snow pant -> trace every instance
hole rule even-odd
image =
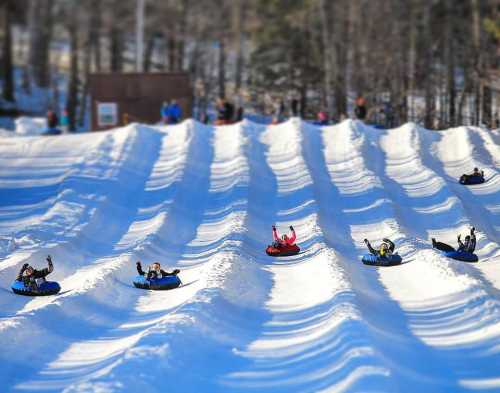
[[[445,243],[440,242],[436,242],[433,238],[433,248],[437,249],[444,252],[452,252],[456,250],[451,246]]]

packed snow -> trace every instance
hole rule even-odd
[[[500,391],[500,132],[468,127],[432,132],[413,124],[382,131],[350,119],[338,125],[319,128],[296,119],[277,125],[261,125],[247,121],[229,126],[211,127],[189,120],[175,126],[161,127],[135,124],[106,132],[54,136],[0,137],[0,383],[2,392],[429,392]],[[47,279],[60,282],[62,291],[56,296],[26,297],[13,294],[9,287],[24,262],[42,268],[49,253],[56,269]],[[159,260],[165,269],[181,268],[182,287],[167,291],[146,291],[132,286],[137,259],[146,265]],[[469,264],[449,259],[431,247],[431,237],[455,245],[457,234],[465,235],[473,225],[477,228],[479,263]],[[404,264],[391,267],[364,266],[359,259],[366,253],[364,237],[376,245],[384,238],[393,239]],[[272,223],[283,233],[293,224],[302,253],[278,260],[263,253],[271,238]],[[462,187],[456,180],[476,167],[485,170],[486,183]]]

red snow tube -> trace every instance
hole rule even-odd
[[[269,245],[266,250],[267,255],[275,257],[285,256],[289,256],[298,254],[300,252],[300,248],[295,244],[291,245],[281,245],[277,247],[273,246],[274,245]]]

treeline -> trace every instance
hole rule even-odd
[[[467,124],[493,124],[498,115],[498,79],[500,27],[500,4],[496,0],[163,0],[145,0],[144,50],[141,67],[146,71],[185,71],[191,74],[196,105],[203,107],[216,96],[235,98],[261,111],[269,111],[269,102],[286,100],[291,95],[300,99],[303,116],[321,109],[338,119],[350,112],[353,98],[360,93],[369,101],[370,116],[376,118],[379,108],[390,105],[397,123],[417,121],[430,128]],[[22,74],[22,88],[27,92],[36,87],[52,90],[52,105],[59,101],[61,73],[67,75],[64,91],[71,128],[82,122],[86,112],[87,78],[90,72],[132,71],[136,68],[135,35],[138,0],[1,0],[2,93],[4,102],[16,100],[14,69]]]

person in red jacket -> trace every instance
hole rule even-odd
[[[278,248],[286,245],[291,246],[295,244],[296,236],[295,229],[291,226],[289,227],[292,234],[290,237],[286,234],[280,237],[278,234],[276,227],[273,224],[272,228],[274,244],[273,245]]]

